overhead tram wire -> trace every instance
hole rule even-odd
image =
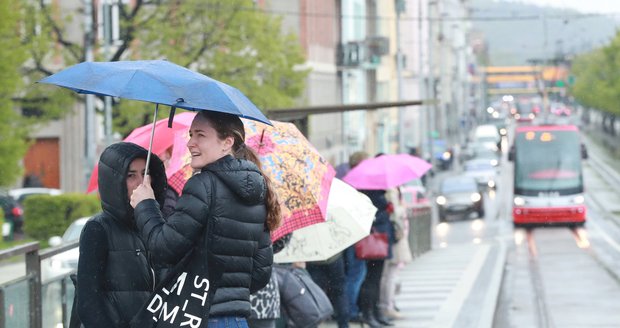
[[[564,13],[558,14],[539,14],[517,15],[491,16],[445,17],[421,17],[424,21],[520,21],[539,20],[543,18],[554,20],[573,20],[601,17],[613,18],[620,17],[620,11],[613,13],[582,13],[568,14]],[[258,12],[269,14],[284,16],[299,16],[308,17],[339,18],[373,20],[383,20],[396,21],[396,15],[383,16],[377,15],[351,15],[343,14],[339,15],[332,13],[303,13],[294,11],[269,9],[249,7],[237,7],[235,10]],[[417,16],[400,17],[400,21],[410,21],[417,22],[419,17]],[[224,12],[229,10],[224,10],[220,7],[209,5],[203,5],[210,8],[214,11]]]

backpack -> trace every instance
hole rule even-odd
[[[319,323],[331,317],[333,313],[333,308],[331,303],[324,291],[314,282],[306,270],[288,266],[274,265],[272,270],[275,270],[280,292],[281,302],[281,311],[283,316],[287,318],[287,327],[296,328],[310,328],[317,327]]]

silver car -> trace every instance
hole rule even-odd
[[[480,218],[484,217],[483,195],[479,191],[476,181],[473,177],[462,175],[451,176],[444,179],[441,184],[438,196],[435,199],[438,209],[439,215],[439,220],[443,222],[447,220],[449,216],[457,216],[468,218],[471,214],[476,213]]]
[[[497,179],[497,169],[489,160],[485,159],[475,159],[467,161],[463,164],[464,175],[468,176],[473,177],[476,181],[480,189],[484,190],[488,188],[492,189],[496,189]]]
[[[52,278],[69,272],[77,269],[77,267],[79,256],[79,247],[74,248],[49,258],[42,266],[42,275],[44,280]],[[74,221],[65,231],[62,237],[58,236],[51,237],[49,240],[49,245],[53,247],[68,244],[79,240],[80,236],[85,224],[91,217],[83,217]]]

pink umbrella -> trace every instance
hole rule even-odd
[[[188,131],[192,121],[196,114],[195,112],[182,112],[175,115],[173,119],[173,123],[171,128],[168,127],[168,118],[162,119],[156,122],[154,129],[157,137],[153,139],[152,152],[157,155],[160,156],[175,143],[176,138],[175,134]],[[148,124],[134,129],[123,141],[137,144],[147,149],[149,148],[149,143],[151,135],[151,129],[153,129],[153,124]],[[87,194],[98,188],[98,168],[96,165],[91,176],[87,190]],[[166,173],[169,178],[174,173],[167,169]],[[176,167],[177,170],[181,167]],[[175,158],[173,153],[173,158]]]
[[[398,186],[416,178],[418,178],[425,174],[433,165],[415,156],[404,154],[396,154],[394,155],[382,155],[378,157],[366,159],[353,168],[343,177],[343,181],[360,190],[384,190]]]

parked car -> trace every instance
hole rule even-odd
[[[32,188],[21,188],[13,189],[9,191],[9,195],[13,197],[19,204],[23,204],[24,200],[29,197],[33,195],[59,195],[63,192],[59,189],[51,188],[35,187]]]
[[[47,279],[61,275],[77,269],[79,254],[79,246],[72,249],[51,257],[45,264],[42,264],[42,269],[43,279]],[[51,237],[49,240],[49,245],[53,247],[68,244],[79,240],[82,231],[84,226],[91,217],[82,217],[71,223],[64,233],[62,237],[58,236]]]
[[[485,191],[487,188],[495,189],[497,180],[497,170],[495,166],[487,159],[481,158],[466,161],[463,165],[464,175],[473,177],[476,181],[481,191]]]
[[[0,193],[0,204],[2,207],[5,214],[6,221],[2,231],[4,239],[12,239],[16,234],[19,235],[23,234],[24,216],[24,208],[23,203],[25,199],[32,195],[48,194],[49,195],[58,195],[62,193],[62,191],[58,189],[48,188],[19,188]]]
[[[16,233],[20,234],[23,233],[23,211],[22,207],[18,204],[16,200],[5,191],[1,191],[0,194],[0,205],[3,211],[5,219],[2,228],[2,235],[3,239],[8,240],[13,239],[13,235]]]
[[[443,222],[447,221],[448,217],[457,215],[461,217],[468,218],[475,212],[480,218],[484,217],[483,195],[479,192],[476,180],[472,177],[464,175],[458,175],[447,177],[443,180],[440,186],[439,192],[435,200],[438,207],[439,216],[439,220]]]

